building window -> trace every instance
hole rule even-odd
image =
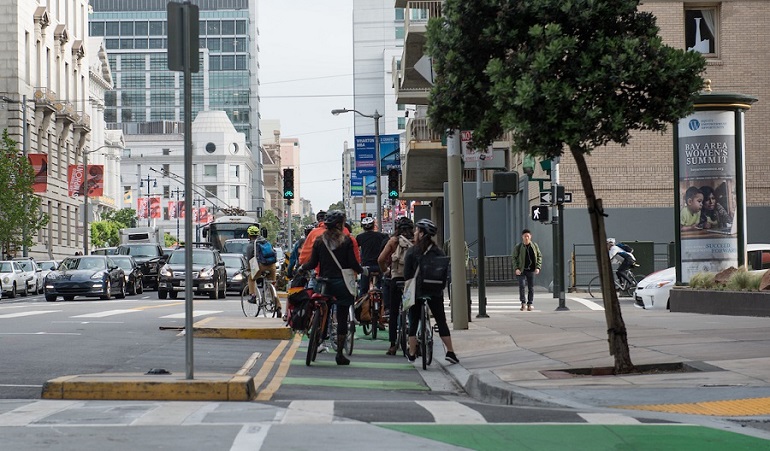
[[[163,148],[162,151],[162,155],[166,156],[170,155],[170,149],[168,148]],[[164,168],[167,169],[168,165],[164,165]]]
[[[685,9],[685,42],[687,50],[695,51],[700,53],[707,57],[717,58],[718,54],[719,22],[719,8],[715,5],[713,6],[707,6],[689,7]]]
[[[230,186],[230,199],[240,199],[240,186],[234,185],[236,186]]]
[[[405,31],[403,26],[396,26],[395,29],[395,39],[402,40],[403,40],[405,35]]]
[[[204,186],[205,194],[206,198],[215,198],[217,195],[217,186],[215,185],[206,185]]]
[[[204,176],[211,177],[216,177],[217,175],[217,166],[215,165],[204,165]]]
[[[170,165],[168,164],[163,164],[162,167],[162,176],[166,177],[169,175],[170,171]],[[169,155],[165,153],[164,153],[164,155]],[[168,149],[163,149],[166,150]]]
[[[166,199],[170,198],[171,191],[169,185],[164,185],[163,188],[163,198],[167,198]]]
[[[398,117],[397,119],[398,125],[398,129],[401,130],[405,130],[406,120],[406,118],[404,117]]]
[[[240,178],[240,165],[230,165],[230,177],[237,180]]]
[[[405,16],[404,12],[404,8],[395,8],[395,20],[400,21],[404,21]]]

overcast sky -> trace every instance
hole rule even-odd
[[[301,149],[301,178],[300,193],[302,197],[311,201],[313,210],[317,212],[342,199],[341,178],[341,155],[346,139],[352,146],[354,141],[353,114],[334,116],[329,112],[336,108],[353,108],[352,45],[352,0],[261,0],[258,5],[260,80],[260,112],[263,119],[276,119],[281,121],[282,138],[299,138]],[[273,141],[272,131],[262,131],[262,140]]]

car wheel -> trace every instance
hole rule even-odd
[[[224,299],[226,298],[226,294],[227,286],[226,282],[223,283],[219,285],[222,287],[222,288],[220,292],[219,293],[219,298]]]
[[[174,291],[170,292],[168,294],[171,300],[172,299],[177,299],[178,297],[178,292]]]
[[[137,282],[138,281],[134,280],[129,291],[129,294],[134,295],[138,294],[137,289]]]
[[[210,299],[214,300],[218,299],[219,295],[219,283],[217,280],[214,285],[213,291],[210,293],[209,294]]]
[[[13,283],[12,284],[11,290],[9,294],[9,298],[15,298],[17,294],[16,285],[17,284]]]
[[[65,296],[63,297],[64,301],[70,302],[74,300],[74,296],[68,295],[70,296]]]
[[[158,298],[162,300],[166,299],[168,295],[168,292],[164,290],[160,290],[159,288],[158,293]]]
[[[38,290],[38,294],[43,294],[44,292],[44,284],[41,284]]]
[[[144,282],[140,279],[139,278],[136,282],[136,294],[142,294],[144,290],[143,283]]]
[[[25,282],[23,290],[21,291],[21,295],[25,297],[28,296],[29,292],[28,290],[28,286]]]
[[[126,296],[126,286],[125,279],[124,279],[121,281],[119,293],[115,296],[119,299],[124,299]]]
[[[56,295],[45,295],[45,298],[47,302],[55,302],[57,297]]]
[[[105,292],[106,293],[99,297],[103,300],[107,300],[111,299],[112,295],[112,291],[111,282],[108,280],[106,283]]]

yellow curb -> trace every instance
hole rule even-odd
[[[616,408],[684,414],[714,416],[755,416],[770,415],[770,398],[766,397],[764,398],[755,398],[731,400],[713,401],[709,401],[693,403],[648,405],[637,405],[615,406]]]
[[[201,338],[255,339],[272,339],[283,340],[292,338],[292,330],[287,326],[283,322],[280,318],[224,318],[210,317],[205,320],[199,321],[193,325],[193,336]]]

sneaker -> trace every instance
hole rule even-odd
[[[397,350],[397,346],[393,345],[394,346],[390,346],[386,353],[386,355],[396,355]]]
[[[328,347],[326,344],[326,342],[322,342],[318,347],[317,349],[317,353],[323,353],[328,351]]]
[[[534,310],[533,309],[533,305],[531,304],[530,304],[527,306],[527,310],[530,311]]]
[[[526,307],[526,305],[527,304],[523,303],[522,302],[520,310],[523,311],[525,311]]]
[[[257,302],[257,300],[256,295],[251,295],[249,299],[248,298],[248,303],[252,304],[256,304]]]
[[[406,357],[409,362],[413,362],[416,361],[417,357],[417,355],[410,355],[407,351],[407,355]]]
[[[459,359],[457,357],[454,352],[449,351],[449,352],[446,353],[445,360],[451,363],[455,364],[459,363]]]

